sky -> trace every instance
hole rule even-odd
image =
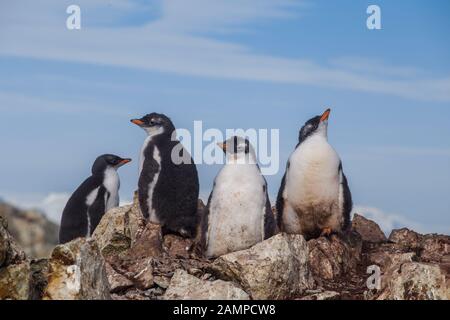
[[[194,121],[202,121],[204,129],[215,128],[222,130],[233,128],[279,129],[279,171],[267,177],[271,199],[275,199],[287,159],[297,143],[299,128],[310,118],[330,107],[329,140],[341,157],[354,199],[355,211],[377,221],[385,231],[404,226],[423,232],[450,233],[450,41],[449,2],[417,0],[379,1],[349,0],[336,1],[316,0],[167,0],[143,1],[109,0],[36,0],[0,1],[0,143],[2,155],[0,159],[0,198],[24,208],[38,208],[57,222],[68,197],[89,174],[92,163],[99,154],[112,153],[136,160],[119,170],[121,181],[120,195],[123,202],[130,201],[137,184],[139,151],[145,137],[144,133],[128,121],[153,111],[167,114],[178,128],[193,129]],[[201,197],[206,200],[220,166],[201,164],[199,170]],[[66,28],[67,6],[77,4],[81,10],[81,30],[70,30]],[[373,3],[381,8],[381,30],[368,30],[366,8]]]

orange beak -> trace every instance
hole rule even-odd
[[[124,159],[120,162],[120,165],[123,165],[132,161],[132,159],[128,158]]]
[[[217,143],[218,146],[224,151],[226,151],[226,143]]]
[[[321,122],[324,121],[328,120],[329,116],[331,112],[331,109],[327,109],[322,115],[320,119]]]
[[[130,121],[135,124],[140,126],[144,124],[145,123],[141,120],[137,119],[134,119],[130,120]]]

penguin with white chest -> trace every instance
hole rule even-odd
[[[132,119],[131,122],[142,128],[148,135],[141,149],[138,188],[138,195],[141,212],[146,219],[153,223],[160,224],[164,233],[174,233],[191,238],[195,237],[198,223],[197,208],[199,189],[198,173],[194,162],[189,153],[175,136],[175,128],[171,120],[163,114],[151,113],[139,119]]]
[[[288,233],[301,234],[307,239],[313,238],[323,235],[329,235],[334,232],[339,233],[347,230],[350,224],[350,214],[352,207],[352,199],[346,177],[343,172],[342,163],[337,153],[328,142],[327,135],[328,120],[330,113],[330,108],[321,115],[308,120],[300,131],[298,143],[288,162],[286,172],[282,181],[277,200],[277,214],[280,230]]]
[[[69,199],[63,211],[60,227],[59,238],[60,243],[65,243],[79,237],[90,237],[104,215],[109,209],[119,206],[119,194],[120,182],[117,169],[132,160],[122,158],[115,155],[105,154],[97,158],[92,167],[92,175],[83,182],[76,190]]]
[[[247,139],[235,136],[218,145],[224,150],[227,159],[226,163],[217,176],[214,182],[214,186],[209,198],[206,213],[202,227],[202,240],[206,258],[212,258],[217,257],[228,253],[246,249],[274,235],[276,225],[268,196],[267,183],[260,171],[253,148]]]

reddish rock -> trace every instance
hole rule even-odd
[[[405,250],[417,250],[421,248],[421,244],[424,236],[416,232],[412,231],[407,228],[403,228],[401,229],[396,229],[392,231],[388,239],[390,241],[396,244],[401,248]]]
[[[133,286],[133,282],[121,274],[117,272],[112,268],[110,264],[106,264],[106,270],[108,281],[110,285],[110,292],[113,293],[120,292],[125,290]]]
[[[160,256],[162,253],[162,236],[161,229],[160,225],[151,223],[147,223],[145,228],[137,239],[134,245],[127,251],[126,255],[128,259],[138,259],[152,257]]]
[[[188,259],[193,248],[194,240],[186,238],[181,237],[176,235],[169,234],[164,236],[163,245],[164,250],[169,256]]]
[[[324,280],[330,280],[337,279],[347,274],[352,271],[355,271],[361,258],[362,243],[358,235],[354,234],[349,236],[351,237],[345,240],[340,238],[339,236],[333,235],[330,238],[322,237],[308,241],[309,259],[309,267],[316,280],[320,282]]]
[[[354,214],[352,222],[352,229],[357,232],[361,235],[363,241],[377,243],[382,242],[386,242],[387,240],[386,236],[382,231],[380,227],[375,222],[364,217],[358,214]]]
[[[430,262],[440,262],[444,263],[450,259],[450,236],[440,235],[425,235],[421,244],[422,250],[420,254],[421,258],[425,261]]]

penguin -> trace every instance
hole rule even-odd
[[[141,150],[140,158],[138,188],[138,197],[141,211],[144,217],[151,222],[161,225],[163,234],[171,233],[178,234],[186,238],[195,238],[198,223],[197,206],[199,191],[199,183],[197,169],[192,157],[176,137],[176,131],[173,123],[166,115],[157,113],[150,113],[139,119],[134,119],[130,121],[143,129],[148,135],[145,140]]]
[[[255,151],[248,140],[241,137],[234,136],[218,145],[225,153],[227,161],[216,177],[213,188],[208,200],[206,214],[202,227],[202,244],[206,258],[214,258],[228,253],[246,249],[274,235],[276,226],[275,219],[271,209],[266,180],[262,174],[256,160]]]
[[[341,233],[347,231],[350,225],[350,213],[352,209],[352,197],[339,155],[329,143],[327,137],[328,120],[331,110],[327,109],[324,113],[307,121],[301,129],[299,135],[299,141],[294,151],[290,156],[287,165],[286,171],[282,180],[276,203],[278,225],[281,231],[293,234],[302,234],[307,240],[321,236],[328,236],[333,233]]]
[[[87,237],[91,236],[102,217],[107,211],[119,205],[119,193],[120,182],[117,169],[132,160],[128,158],[122,158],[118,156],[110,154],[105,154],[98,157],[95,161],[92,167],[92,175],[83,182],[76,190],[69,199],[63,211],[60,227],[59,238],[60,243],[65,243],[79,237]]]

